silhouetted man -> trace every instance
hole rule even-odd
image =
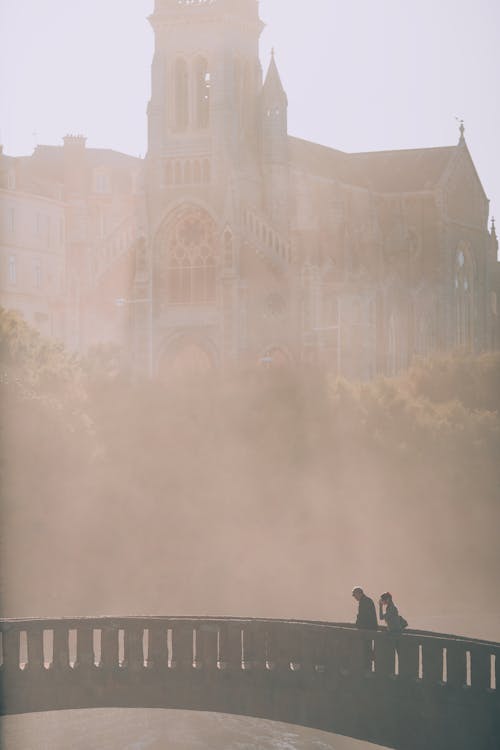
[[[372,630],[377,630],[378,626],[377,616],[375,606],[373,600],[364,594],[362,587],[355,587],[352,592],[352,595],[359,604],[356,622],[356,626],[361,629]]]

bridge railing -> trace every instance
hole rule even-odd
[[[0,672],[4,689],[21,675],[50,672],[87,671],[135,673],[153,670],[182,672],[207,671],[255,671],[341,677],[389,678],[496,693],[500,693],[500,644],[433,633],[409,631],[395,637],[385,631],[361,631],[349,625],[301,621],[254,620],[242,619],[137,617],[133,618],[113,618],[46,620],[0,620]]]

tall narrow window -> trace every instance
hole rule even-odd
[[[237,57],[234,62],[234,85],[235,105],[239,115],[241,124],[243,121],[244,94],[243,73],[243,64]]]
[[[37,289],[40,289],[42,285],[42,273],[41,264],[40,260],[37,260],[35,266],[35,285]]]
[[[389,320],[388,337],[388,355],[387,362],[389,375],[396,375],[399,369],[398,364],[398,344],[399,346],[396,322],[394,315],[392,312]]]
[[[98,208],[98,217],[99,225],[98,223],[99,234],[100,238],[104,238],[106,234],[106,216],[104,211],[102,208]]]
[[[197,84],[196,99],[196,121],[197,127],[202,129],[208,127],[210,114],[211,75],[208,69],[208,64],[205,58],[198,58],[196,62],[196,80]]]
[[[233,265],[233,241],[231,232],[228,229],[224,234],[224,264],[227,268],[231,268]]]
[[[457,343],[459,347],[472,348],[474,343],[474,271],[472,258],[468,249],[463,244],[457,252],[455,285],[456,295],[456,315]]]
[[[8,264],[8,279],[11,284],[16,284],[17,280],[17,274],[16,257],[10,254]]]
[[[170,160],[166,162],[165,167],[165,184],[170,186],[173,182],[173,169],[172,160],[171,162]]]
[[[176,61],[175,72],[175,129],[180,132],[184,131],[188,128],[189,114],[189,108],[188,101],[189,97],[188,86],[188,72],[186,60],[180,59]]]
[[[251,133],[253,125],[252,120],[252,107],[255,100],[252,69],[251,65],[247,62],[244,69],[243,91],[242,102],[242,121],[244,129]]]

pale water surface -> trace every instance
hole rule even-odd
[[[2,750],[366,750],[376,750],[377,746],[298,727],[243,717],[175,711],[128,710],[117,709],[113,710],[77,711],[9,717],[2,720]]]

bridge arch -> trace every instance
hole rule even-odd
[[[241,715],[284,722],[336,733],[402,750],[497,750],[500,736],[500,644],[414,631],[395,637],[381,631],[361,631],[347,625],[299,621],[192,618],[103,618],[99,619],[2,621],[2,664],[0,668],[3,714],[91,708],[169,708]]]

